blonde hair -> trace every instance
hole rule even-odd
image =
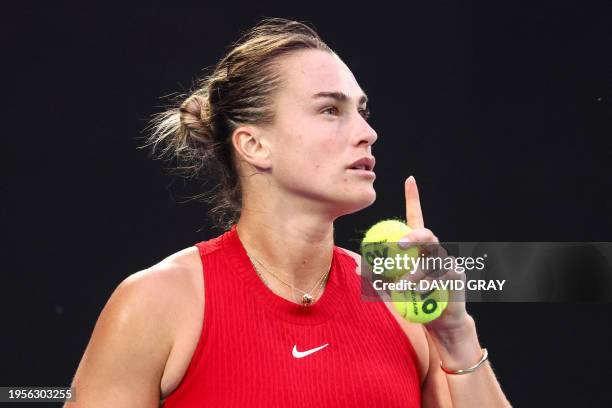
[[[230,139],[233,131],[241,124],[265,125],[274,122],[272,96],[282,82],[276,63],[279,57],[299,50],[316,49],[333,52],[321,39],[313,29],[301,22],[278,18],[266,18],[245,33],[213,68],[211,73],[197,80],[195,88],[190,93],[179,96],[174,106],[154,116],[149,128],[150,132],[146,139],[145,146],[151,146],[154,157],[175,161],[174,170],[188,178],[199,178],[214,183],[215,187],[199,196],[211,205],[209,213],[216,227],[227,230],[239,220],[242,203],[242,193],[234,153]]]

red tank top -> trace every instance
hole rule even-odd
[[[200,338],[185,375],[178,387],[164,402],[164,408],[227,407],[268,407],[420,407],[421,395],[419,378],[416,367],[416,354],[408,338],[384,303],[361,300],[361,281],[355,270],[357,265],[354,259],[339,247],[334,246],[332,264],[326,288],[319,300],[310,306],[297,305],[275,294],[258,278],[240,240],[235,225],[231,230],[215,238],[197,244],[203,265],[205,288],[204,324]]]

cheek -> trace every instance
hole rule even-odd
[[[327,126],[319,126],[296,122],[291,128],[281,132],[280,144],[274,152],[277,157],[277,167],[290,172],[299,179],[309,178],[311,182],[326,183],[333,181],[337,183],[339,174],[341,181],[348,183],[348,178],[346,174],[342,174],[342,158],[347,144],[342,142],[338,134]],[[300,126],[303,126],[300,132]]]

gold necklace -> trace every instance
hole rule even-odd
[[[269,273],[282,283],[292,289],[292,291],[297,290],[303,293],[302,299],[302,303],[304,306],[308,306],[313,303],[314,297],[316,297],[322,288],[325,279],[328,275],[331,269],[331,265],[329,270],[319,278],[312,289],[308,293],[286,282],[277,275],[273,273],[269,270],[258,260],[256,258],[249,255],[249,258],[256,261],[263,268]],[[253,263],[254,268],[258,275],[264,282],[269,288],[270,285],[257,268]],[[313,293],[315,289],[318,289],[317,293]]]
[[[314,300],[314,297],[318,295],[323,286],[323,284],[331,269],[331,264],[328,271],[321,276],[317,281],[312,289],[308,293],[298,288],[291,284],[286,282],[278,276],[269,270],[258,260],[254,257],[247,253],[248,256],[253,264],[254,268],[258,275],[269,288],[271,286],[259,271],[253,262],[254,259],[265,271],[269,273],[282,283],[292,289],[292,294],[295,289],[303,294],[301,300],[301,301],[304,306],[308,306],[312,304]],[[315,293],[315,289],[317,292]]]

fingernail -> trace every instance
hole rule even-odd
[[[405,249],[409,247],[410,243],[410,241],[409,239],[404,237],[405,238],[401,238],[398,242],[398,246],[402,249]]]
[[[412,175],[408,177],[408,181],[411,182],[415,181],[414,180],[414,175],[413,177]]]

